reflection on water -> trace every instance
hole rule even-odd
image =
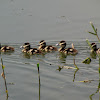
[[[96,52],[91,52],[90,55],[91,58],[96,59],[97,57]]]
[[[0,54],[3,55],[4,54],[5,55],[9,55],[7,56],[11,55],[13,55],[11,54],[15,52],[1,52]]]
[[[28,59],[32,58],[31,57],[29,54],[25,53],[23,53],[23,57]]]
[[[41,57],[39,56],[44,57],[45,57],[45,53],[41,54],[42,55],[37,54],[31,55],[27,53],[22,53],[22,55],[21,53],[22,57],[29,59],[33,58],[33,56],[37,57]]]
[[[66,63],[66,61],[67,55],[65,53],[61,53],[60,51],[59,56],[59,58],[61,62],[62,63]]]

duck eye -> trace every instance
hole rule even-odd
[[[73,49],[70,49],[70,51],[73,51]]]

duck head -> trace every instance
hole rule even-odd
[[[41,40],[39,43],[39,50],[44,50],[46,46],[46,44],[45,40]]]
[[[67,43],[63,40],[61,41],[56,45],[58,45],[62,47],[57,51],[61,51],[65,50],[66,44]]]
[[[91,43],[91,48],[92,46],[93,51],[97,51],[97,47],[96,43]]]
[[[23,43],[25,44],[19,48],[24,48],[26,50],[30,50],[31,46],[30,47],[30,43],[26,42],[27,43]]]

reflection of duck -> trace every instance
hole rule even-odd
[[[41,54],[41,51],[36,48],[31,48],[30,43],[26,42],[28,43],[24,43],[24,45],[20,47],[25,49],[22,50],[22,52],[27,53],[32,55],[35,54]]]
[[[1,52],[10,52],[14,51],[14,48],[10,46],[2,46],[2,48],[0,44],[0,48]]]
[[[40,44],[39,49],[39,50],[49,52],[53,51],[57,51],[57,48],[51,45],[47,46],[45,41],[43,40],[42,40],[38,43]]]
[[[67,54],[60,52],[59,53],[59,58],[61,63],[66,63]]]
[[[72,48],[67,48],[66,50],[65,46],[66,48],[66,42],[63,40],[58,43],[60,44],[56,44],[61,46],[61,48],[57,51],[62,52],[63,52],[67,54],[74,54],[74,55],[78,53],[78,51],[74,48],[74,44],[72,42]]]

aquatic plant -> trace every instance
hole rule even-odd
[[[6,67],[3,65],[3,61],[1,57],[1,64],[3,72],[1,73],[1,77],[2,76],[4,80],[5,86],[7,97],[8,100],[8,92],[6,80],[4,68]]]
[[[96,52],[92,52],[94,53],[92,54],[96,56],[96,54],[99,59],[99,65],[98,69],[99,75],[99,84],[97,89],[95,93],[94,93],[89,96],[90,100],[92,100],[92,98],[95,94],[99,92],[99,96],[100,94],[100,54],[97,54]],[[97,33],[97,27],[96,29],[92,22],[90,22],[91,25],[94,31],[95,32],[91,32],[89,31],[87,32],[97,37],[97,38],[100,43],[100,39]],[[91,60],[91,57],[88,57],[81,63],[90,64]],[[89,41],[88,42],[88,38],[86,41],[89,46],[90,47],[92,51],[94,51]],[[87,82],[91,83],[89,82],[93,81],[95,80],[85,80],[83,81],[79,81],[82,82],[87,83]],[[99,99],[100,99],[100,98],[99,97]]]
[[[40,74],[39,67],[39,63],[37,63],[38,72],[39,84],[39,100],[40,100],[40,85],[41,87],[40,80]]]
[[[55,69],[61,71],[63,69],[79,69],[76,64],[75,61],[75,54],[73,57],[73,63],[75,67],[76,68],[69,66],[60,66],[59,64],[58,69]]]
[[[40,82],[40,74],[39,67],[39,63],[37,63],[38,72],[39,84]]]
[[[78,82],[89,83],[93,82],[91,81],[96,81],[94,80],[85,80],[81,81],[76,81]]]
[[[90,22],[90,24],[92,27],[94,31],[95,32],[91,32],[89,31],[87,32],[93,35],[96,35],[97,38],[100,43],[100,39],[97,33],[97,27],[96,29],[92,22]],[[91,57],[87,57],[83,62],[82,60],[82,63],[89,64],[91,63]],[[90,42],[89,42],[87,38],[86,41],[87,43],[91,49],[92,52],[93,50],[93,49]],[[97,55],[95,51],[94,53],[93,51],[92,56],[94,55],[95,59],[96,57],[95,56]],[[97,56],[100,57],[100,55]]]
[[[75,56],[73,56],[73,63],[75,67],[67,66],[58,66],[58,69],[57,69],[59,72],[63,69],[75,69],[73,80],[73,83],[75,81],[75,77],[77,72],[79,69],[76,64],[75,61]]]
[[[91,63],[91,59],[92,58],[88,57],[83,61],[82,62],[82,63],[89,64]]]
[[[74,73],[73,83],[75,81],[75,77],[77,72],[79,69],[76,64],[75,59],[75,55],[73,59],[74,65],[76,68],[75,72]]]
[[[75,55],[73,59],[74,65],[76,68],[77,69],[79,69],[76,64],[75,61]]]
[[[91,32],[89,31],[87,32],[93,35],[96,35],[97,38],[100,43],[100,39],[97,33],[97,27],[96,29],[92,22],[90,22],[91,25],[94,31],[95,32]]]
[[[87,38],[86,41],[90,48],[93,49],[91,45],[91,44]]]
[[[95,94],[99,92],[99,94],[100,95],[100,78],[99,79],[99,83],[96,91],[89,96],[90,100],[94,100],[92,98]],[[99,95],[99,98],[99,100],[100,100],[100,97]]]

